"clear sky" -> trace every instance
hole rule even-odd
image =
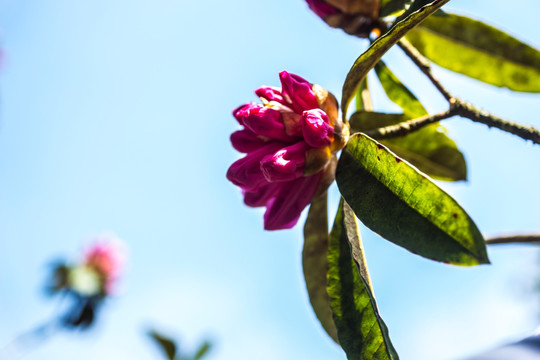
[[[253,90],[262,84],[279,86],[277,72],[287,69],[325,87],[339,97],[346,72],[367,44],[328,27],[310,11],[303,0],[252,1],[118,0],[0,0],[1,43],[6,53],[0,77],[0,345],[49,318],[58,304],[42,294],[49,263],[56,258],[76,258],[86,240],[104,231],[115,231],[130,247],[130,261],[118,296],[107,303],[95,328],[87,333],[60,334],[28,356],[29,360],[98,359],[160,359],[160,355],[144,333],[151,326],[180,339],[180,347],[191,351],[203,338],[216,342],[209,360],[345,359],[344,353],[324,334],[309,305],[301,270],[302,223],[290,231],[264,232],[261,210],[244,207],[239,189],[224,179],[228,166],[241,156],[230,147],[228,135],[238,127],[230,112],[239,104],[256,100]],[[464,269],[426,261],[379,238],[364,227],[362,231],[377,300],[398,353],[406,360],[454,360],[530,334],[538,325],[538,297],[531,291],[540,274],[537,248],[525,246],[490,248],[491,266]],[[540,148],[510,135],[461,119],[444,121],[470,165],[468,183],[440,184],[464,206],[485,234],[540,232]],[[457,95],[504,118],[540,127],[540,95],[511,93],[435,68],[437,75]],[[539,3],[535,1],[452,0],[447,8],[499,25],[532,45],[540,46]],[[387,64],[422,99],[430,112],[444,110],[444,101],[396,48],[385,57]],[[380,97],[380,89],[374,87],[377,109],[398,110]],[[331,214],[338,204],[337,190],[331,189]]]

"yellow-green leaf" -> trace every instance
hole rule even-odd
[[[427,115],[427,111],[421,103],[415,96],[394,74],[385,64],[382,60],[376,64],[375,69],[378,78],[385,92],[390,100],[402,108],[405,115],[407,115],[411,119]]]
[[[443,17],[431,17],[407,35],[407,39],[425,56],[440,66],[490,84],[500,87],[506,87],[514,91],[529,92],[540,92],[540,51],[522,42],[502,31],[494,27],[470,18],[453,14]]]

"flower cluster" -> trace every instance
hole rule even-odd
[[[330,26],[343,29],[347,33],[361,37],[368,37],[376,24],[379,13],[379,0],[306,0],[309,7],[314,12]]]
[[[252,207],[265,206],[264,227],[268,230],[291,228],[296,224],[302,211],[318,193],[324,191],[333,180],[336,160],[334,154],[345,145],[349,133],[348,126],[344,126],[338,117],[338,105],[334,96],[320,86],[311,84],[299,76],[284,71],[279,74],[282,88],[263,86],[254,92],[261,98],[262,104],[254,103],[244,104],[233,111],[234,117],[244,129],[234,132],[231,136],[232,145],[237,150],[246,154],[246,156],[232,164],[227,173],[227,178],[243,190],[245,204]]]

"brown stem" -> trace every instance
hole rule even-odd
[[[399,123],[398,124],[366,131],[365,134],[375,139],[385,139],[407,135],[412,132],[416,131],[425,126],[451,117],[457,114],[456,109],[452,108],[446,111],[432,115],[428,115],[415,119]]]
[[[432,83],[445,98],[446,100],[450,101],[453,97],[450,93],[434,76],[431,70],[431,64],[413,45],[409,43],[406,39],[403,38],[399,40],[398,45],[405,53],[417,66],[429,79]]]
[[[458,115],[467,118],[476,122],[482,123],[490,127],[494,127],[520,137],[526,140],[530,140],[536,144],[540,144],[540,131],[536,128],[511,122],[498,117],[488,112],[478,109],[471,104],[456,98],[451,100],[451,107],[456,109]]]
[[[511,244],[515,244],[540,243],[540,234],[528,234],[526,235],[520,235],[506,236],[491,238],[486,239],[486,245]]]

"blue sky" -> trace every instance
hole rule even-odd
[[[301,225],[289,231],[263,232],[262,210],[244,207],[239,190],[224,179],[228,166],[240,156],[229,144],[228,135],[238,127],[230,111],[244,102],[257,100],[252,91],[260,85],[279,85],[277,73],[285,69],[318,83],[339,96],[345,74],[367,44],[328,27],[308,10],[303,0],[204,2],[173,0],[79,0],[0,0],[0,26],[6,57],[0,77],[0,344],[49,318],[58,305],[41,293],[51,259],[77,257],[86,240],[104,231],[115,231],[129,246],[130,258],[119,296],[109,301],[94,330],[84,334],[62,333],[26,357],[30,359],[160,359],[159,354],[143,333],[153,326],[180,339],[180,346],[189,350],[206,337],[216,342],[209,360],[234,359],[345,359],[344,353],[324,334],[311,310],[303,282],[300,258],[302,243]],[[539,273],[537,248],[525,246],[490,248],[491,266],[466,269],[442,265],[419,258],[362,229],[367,258],[379,307],[402,359],[429,360],[458,359],[531,333],[538,325],[537,299],[531,290]],[[540,231],[540,148],[504,133],[459,118],[444,122],[465,154],[469,167],[469,182],[440,185],[455,196],[486,235]],[[506,119],[539,127],[539,95],[515,93],[491,87],[435,67],[436,74],[455,94]],[[532,45],[540,46],[540,28],[535,24],[540,4],[532,0],[515,2],[520,10],[510,9],[507,1],[454,0],[446,7],[500,26]],[[434,112],[445,108],[443,100],[396,48],[384,58],[388,65]],[[376,108],[398,110],[380,97],[381,90],[374,86]],[[339,194],[331,188],[331,214],[335,211]]]

